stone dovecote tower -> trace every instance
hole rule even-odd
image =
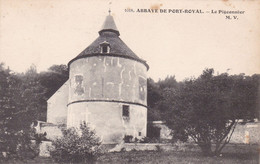
[[[119,37],[120,34],[111,15],[108,14],[102,28],[99,32],[99,36],[96,40],[77,56],[68,63],[69,71],[69,80],[65,83],[68,90],[67,102],[67,119],[66,121],[67,127],[77,127],[84,121],[94,128],[98,136],[100,136],[104,143],[114,143],[122,141],[123,137],[126,135],[130,135],[139,138],[146,136],[147,116],[147,72],[149,68],[146,62],[138,57]],[[52,109],[54,104],[52,104]]]

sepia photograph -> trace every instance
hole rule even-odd
[[[8,164],[63,163],[135,163],[174,163],[178,164],[195,163],[223,163],[227,164],[246,163],[259,163],[260,125],[259,121],[260,113],[260,1],[254,0],[111,0],[0,0],[0,163]]]

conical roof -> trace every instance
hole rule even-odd
[[[120,34],[117,28],[113,18],[111,15],[108,15],[105,20],[104,24],[99,32],[99,37],[91,44],[76,57],[69,62],[68,65],[74,61],[80,58],[82,58],[94,56],[113,56],[126,58],[138,61],[142,63],[149,69],[149,67],[145,60],[144,60],[140,58],[122,41],[119,37]],[[101,53],[101,46],[99,46],[103,43],[108,43],[110,48],[110,49],[109,53]]]
[[[113,18],[111,15],[108,15],[106,18],[104,23],[100,31],[99,30],[99,34],[100,34],[105,31],[109,31],[114,32],[119,36],[120,34],[117,28]]]

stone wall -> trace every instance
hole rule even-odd
[[[61,137],[62,136],[62,132],[61,129],[66,127],[61,127],[57,125],[51,123],[41,122],[43,121],[38,121],[36,126],[34,127],[36,131],[36,133],[41,134],[47,133],[45,134],[47,134],[46,138],[50,140],[53,140],[57,138],[57,137]]]
[[[67,112],[68,96],[68,92],[69,88],[68,83],[69,85],[69,80],[68,80],[57,90],[53,96],[48,99],[47,104],[47,122],[55,124],[66,124],[67,116]]]
[[[146,136],[147,112],[147,74],[146,76],[147,69],[144,64],[133,60],[119,57],[107,56],[91,56],[93,57],[81,58],[74,61],[70,64],[69,93],[68,114],[67,127],[78,127],[84,121],[90,124],[90,125],[97,133],[100,136],[104,143],[116,143],[122,141],[125,135],[131,135],[134,137],[140,138]]]
[[[161,121],[153,121],[151,124],[152,126],[160,128],[160,139],[172,139],[171,133],[171,129],[168,128],[165,124],[165,122]]]
[[[92,56],[94,57],[83,58],[72,62],[70,66],[70,72],[69,103],[72,103],[76,101],[92,101],[96,100],[115,101],[120,101],[137,103],[147,105],[147,79],[146,74],[147,70],[146,66],[142,63],[132,60],[118,57],[100,56]]]
[[[79,103],[75,103],[68,106],[68,127],[74,126],[75,127],[79,127],[80,123],[85,122],[89,123],[90,127],[96,131],[98,136],[103,140],[103,143],[116,143],[121,142],[125,135],[131,135],[134,137],[141,138],[146,136],[147,112],[147,108],[139,105],[111,102],[83,102]],[[129,117],[123,116],[123,105],[129,105]]]
[[[250,123],[238,123],[235,129],[231,138],[230,143],[237,143],[254,144],[259,144],[260,142],[260,123],[258,122],[252,122]],[[170,139],[172,138],[170,134],[171,132],[171,130],[165,125],[163,121],[154,121],[150,123],[152,126],[160,128],[160,139]],[[189,142],[193,142],[194,141],[190,138],[189,137]]]
[[[39,156],[46,157],[50,157],[50,152],[49,151],[52,147],[53,149],[52,142],[50,141],[42,141],[42,143],[40,143],[39,148]]]
[[[260,131],[259,126],[260,128],[260,123],[258,122],[251,122],[253,123],[249,123],[243,124],[239,123],[236,127],[232,136],[230,143],[238,143],[255,144],[260,143]]]

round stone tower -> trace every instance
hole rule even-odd
[[[76,57],[68,63],[69,71],[69,99],[68,104],[67,127],[77,127],[84,121],[94,128],[97,134],[103,141],[103,143],[116,143],[121,141],[125,135],[130,135],[139,138],[146,136],[147,112],[147,71],[149,68],[146,62],[138,57],[133,51],[129,49],[125,43],[119,38],[120,34],[115,24],[112,16],[108,15],[101,30],[99,32],[99,36],[95,41]]]

